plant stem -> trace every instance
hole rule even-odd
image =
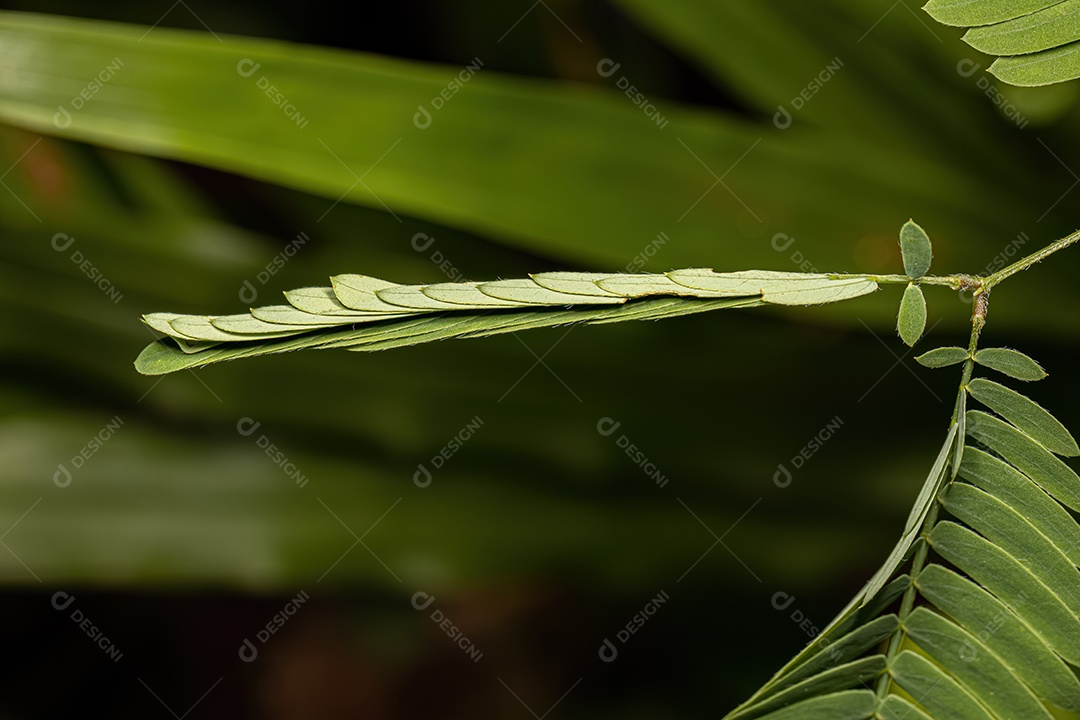
[[[969,289],[986,294],[996,285],[1015,274],[1019,273],[1062,249],[1080,241],[1080,229],[1072,234],[1056,241],[1042,249],[986,277],[959,274],[942,276],[925,276],[913,279],[906,275],[888,274],[830,273],[829,277],[835,279],[862,279],[871,280],[881,284],[907,284],[913,282],[917,284],[945,286],[955,289]]]
[[[881,284],[907,284],[913,282],[919,284],[945,286],[955,289],[974,287],[982,278],[965,275],[931,276],[924,276],[914,280],[906,275],[885,274],[881,275],[849,273],[830,273],[829,277],[833,279],[862,279],[871,280]]]
[[[918,592],[915,583],[926,564],[929,552],[928,534],[935,528],[939,512],[937,497],[952,479],[944,481],[937,491],[920,530],[919,545],[913,558],[910,573],[911,585],[906,589],[897,615],[901,625],[890,639],[885,661],[889,664],[898,653],[906,633],[902,624],[913,610]],[[973,373],[975,355],[982,330],[985,325],[989,299],[989,290],[984,281],[976,288],[972,311],[972,326],[968,349],[968,357],[964,364],[961,381],[949,429],[961,421],[960,414],[965,394]],[[879,680],[876,690],[879,700],[883,700],[891,686],[891,677],[887,670]],[[1080,233],[1076,233],[1071,240],[1048,252],[1042,250],[1040,259],[1080,238]],[[1012,272],[1017,272],[1039,260],[1031,260],[1025,267],[1017,267],[1029,259],[1025,258],[1006,270],[1016,267]],[[965,438],[959,435],[953,442],[964,444]],[[952,463],[956,464],[958,455],[954,452]],[[957,468],[953,467],[951,475],[955,478]],[[1028,257],[1033,258],[1041,254],[1037,253]]]
[[[1009,277],[1024,270],[1041,261],[1052,254],[1073,244],[1080,241],[1080,230],[1066,237],[1058,240],[1044,248],[983,279],[982,287],[987,291]]]

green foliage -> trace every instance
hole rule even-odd
[[[291,305],[256,308],[244,315],[202,316],[155,313],[144,316],[145,323],[173,340],[151,344],[135,362],[140,373],[155,375],[225,360],[300,349],[344,348],[356,351],[380,350],[451,338],[481,337],[539,327],[581,323],[589,324],[662,318],[716,309],[764,305],[815,305],[841,301],[873,292],[878,286],[872,279],[832,278],[827,275],[765,271],[719,273],[706,269],[688,269],[659,274],[540,273],[520,280],[406,286],[355,274],[332,277],[332,288],[305,288],[284,294]]]
[[[1021,86],[1039,86],[1063,82],[1080,77],[1080,0],[984,0],[978,3],[967,0],[930,0],[923,8],[940,23],[970,28],[962,38],[975,49],[998,57],[988,70],[1002,81]]]
[[[1080,529],[1066,508],[1078,509],[1078,478],[1050,449],[1072,451],[1076,443],[1035,404],[985,380],[974,380],[966,388],[1006,420],[966,409],[967,392],[894,552],[873,579],[822,635],[734,716],[790,720],[852,718],[1045,717],[1031,699],[1078,711],[1076,676],[1062,658],[1075,662],[1074,579]],[[445,85],[445,69],[235,38],[220,43],[163,28],[144,39],[143,28],[5,15],[0,25],[4,42],[11,46],[0,113],[8,122],[103,145],[194,161],[335,198],[362,172],[395,140],[381,117],[406,116]],[[394,208],[498,237],[503,243],[554,257],[617,266],[625,262],[625,232],[683,213],[684,168],[617,98],[495,78],[454,99],[463,120],[447,119],[438,143],[423,134],[390,155],[368,182]],[[555,289],[525,280],[370,288],[371,277],[337,276],[331,286],[287,293],[288,303],[220,317],[154,313],[147,322],[172,338],[151,345],[139,359],[139,370],[154,374],[230,359],[307,347],[376,350],[453,337],[474,337],[549,325],[659,318],[712,309],[844,300],[840,279],[817,280],[789,297],[759,289],[728,297],[669,295],[671,275],[571,274],[550,278],[575,284]],[[939,112],[952,87],[923,93],[909,64],[852,63],[848,80],[834,89],[851,102],[887,95],[903,112],[875,107],[881,123],[868,123],[822,98],[807,106],[805,119],[846,131],[811,151],[801,143],[817,129],[762,141],[763,167],[746,180],[755,207],[773,197],[798,198],[783,215],[792,225],[827,234],[838,226],[866,231],[881,195],[898,204],[906,197],[967,215],[971,233],[1021,204],[1029,185],[1015,156],[970,116]],[[821,11],[796,2],[786,14],[764,2],[733,5],[722,14],[706,3],[621,1],[621,5],[649,18],[716,77],[767,110],[804,80],[809,58],[828,60],[798,29],[798,21]],[[233,78],[230,64],[250,51],[303,107],[332,111],[322,133],[346,163],[297,134],[260,120],[259,93]],[[988,167],[1002,169],[999,183],[982,167],[959,173],[951,163],[921,165],[873,146],[865,127],[905,132],[921,106],[943,132],[925,134],[941,150],[970,141]],[[106,87],[68,129],[53,127],[53,112],[71,94],[50,84],[19,81],[43,66],[65,88],[118,53],[137,58],[123,84]],[[689,145],[736,157],[759,136],[758,128],[702,111],[674,107],[671,115]],[[208,270],[179,248],[209,226],[200,223],[154,258],[161,263],[187,262],[177,281],[143,272],[144,297],[194,303],[212,286]],[[702,249],[738,227],[731,209],[703,206],[684,224],[689,240],[678,249],[699,263]],[[1046,376],[1035,362],[1013,351],[978,351],[973,362],[1025,381]],[[919,283],[906,289],[898,329],[912,345],[925,329],[925,303]],[[770,62],[754,62],[728,49],[753,33],[788,48],[783,56],[758,48]],[[329,437],[360,416],[350,402],[309,420]],[[929,268],[930,246],[918,240],[902,259],[908,276],[921,279]],[[969,350],[949,347],[918,358],[932,368],[969,361]],[[178,214],[148,215],[138,232],[175,232]],[[80,319],[72,340],[99,341],[100,318]],[[33,297],[33,280],[12,271],[10,297]],[[239,555],[215,566],[218,577],[259,564]],[[328,387],[359,380],[355,365],[337,364]],[[851,198],[851,213],[822,213],[822,199]],[[989,2],[965,5],[1032,13],[1034,4]],[[851,4],[846,20],[869,12],[868,28],[884,8]],[[1031,76],[1068,65],[1037,54]],[[157,63],[177,69],[170,82],[138,69]],[[931,546],[963,573],[921,560]],[[264,585],[273,562],[266,559],[245,581]],[[843,286],[861,295],[877,286],[868,276]],[[103,237],[114,232],[115,214],[92,225]],[[283,545],[275,516],[258,528]],[[557,171],[543,161],[557,148],[567,167]],[[866,161],[853,177],[840,172],[856,156]],[[499,505],[548,515],[529,501]],[[449,514],[442,504],[417,527],[435,528],[434,516]],[[359,192],[346,201],[376,205],[383,201]],[[252,374],[250,384],[263,392],[270,375]],[[492,146],[517,159],[512,168],[489,151]],[[331,358],[299,371],[321,376]],[[391,393],[396,407],[409,404],[402,387]],[[879,690],[850,689],[877,679]],[[289,403],[277,394],[266,410]],[[939,510],[957,521],[936,522]],[[646,187],[653,202],[637,203]],[[33,313],[50,312],[35,299]],[[985,447],[964,446],[968,435]],[[155,453],[146,467],[164,464]],[[581,187],[604,187],[591,196]]]
[[[925,275],[930,269],[932,258],[932,248],[930,238],[922,228],[911,219],[902,226],[900,233],[900,242],[905,273],[912,279],[918,279]]]
[[[990,380],[976,379],[969,384],[968,389],[972,396],[991,409],[1052,452],[1066,456],[1080,455],[1080,451],[1074,438],[1060,422],[1037,404],[1016,392]]]
[[[920,286],[910,283],[905,289],[900,305],[897,322],[897,329],[901,338],[907,345],[912,346],[919,340],[925,329],[927,318],[927,310],[925,297]]]
[[[800,655],[824,660],[795,687],[813,688],[813,697],[787,707],[791,719],[815,718],[812,703],[838,697],[838,689],[855,687],[853,668],[877,669],[875,707],[879,717],[974,718],[1053,718],[1049,706],[1070,711],[1080,710],[1080,682],[1066,663],[1080,667],[1080,572],[1076,567],[1080,526],[1065,509],[1080,483],[1072,474],[1065,497],[1055,491],[1064,486],[1036,479],[1045,476],[1031,469],[1059,466],[1051,451],[1025,433],[1028,429],[1060,450],[1067,450],[1039,413],[1039,422],[1030,422],[1032,401],[980,378],[967,384],[972,396],[1005,416],[1001,421],[976,411],[968,413],[969,434],[999,456],[968,446],[954,480],[947,480],[944,466],[954,442],[963,445],[954,423],[913,511],[904,539],[872,583],[891,577],[905,559],[913,561],[913,584],[906,588],[897,614],[890,612],[895,594],[884,608],[860,617],[853,632],[849,619],[856,609],[852,605]],[[797,659],[728,718],[752,717],[767,707],[774,690],[810,663]],[[829,654],[834,648],[860,647],[864,666],[850,653]],[[864,646],[850,641],[860,631],[877,640]],[[929,549],[959,572],[931,560]],[[919,549],[911,559],[909,549],[917,539]],[[963,413],[963,391],[957,409]],[[872,587],[860,596],[873,597]]]
[[[1046,378],[1047,374],[1039,364],[1025,354],[1009,348],[986,348],[978,351],[974,356],[974,361],[982,366],[995,370],[1015,379],[1026,381],[1037,381]]]
[[[940,347],[929,351],[915,358],[916,361],[925,367],[932,368],[939,368],[946,367],[962,363],[969,357],[968,350],[958,347]]]

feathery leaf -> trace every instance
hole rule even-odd
[[[249,314],[209,316],[152,313],[143,317],[146,324],[169,337],[148,346],[135,362],[143,374],[155,375],[231,359],[309,348],[345,348],[357,351],[380,350],[451,338],[476,337],[572,323],[599,323],[662,318],[717,309],[763,305],[812,305],[841,301],[875,291],[877,283],[859,278],[833,279],[829,275],[764,271],[717,273],[708,269],[682,269],[663,274],[541,273],[524,279],[405,286],[357,274],[332,277],[332,287],[295,289],[284,294],[290,305],[253,308]]]

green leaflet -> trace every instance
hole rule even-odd
[[[902,256],[905,272],[910,278],[915,279],[923,277],[928,271],[931,265],[932,257],[932,248],[930,239],[922,227],[910,219],[902,227],[900,233],[900,240]]]
[[[1003,602],[1037,632],[1043,640],[1062,658],[1075,665],[1080,663],[1080,619],[1072,613],[1063,601],[1016,558],[972,531],[952,522],[941,522],[930,534],[930,543],[934,550],[963,571]]]
[[[968,357],[968,350],[958,347],[942,347],[934,349],[915,358],[916,362],[928,368],[939,368],[951,366],[964,362]]]
[[[935,720],[902,696],[896,695],[889,695],[884,700],[878,710],[879,716],[882,720]]]
[[[961,467],[966,448],[965,438],[967,433],[967,392],[960,391],[956,422],[957,432],[957,436],[955,441],[954,450],[951,461],[950,480],[955,479]]]
[[[159,375],[219,362],[304,349],[328,349],[343,347],[358,350],[380,350],[453,337],[477,337],[531,327],[549,327],[580,322],[590,324],[636,319],[657,319],[724,308],[753,307],[763,303],[756,299],[735,298],[697,301],[680,299],[647,299],[620,306],[569,310],[519,311],[487,315],[427,315],[356,327],[348,326],[267,341],[221,344],[198,353],[186,353],[166,339],[147,345],[135,362],[136,370],[145,375]]]
[[[733,711],[737,712],[754,704],[761,698],[773,695],[773,689],[779,686],[789,687],[788,678],[797,673],[802,677],[812,674],[801,669],[812,662],[817,667],[825,667],[833,658],[831,649],[847,638],[855,637],[861,627],[871,624],[884,610],[895,602],[911,585],[908,575],[900,575],[888,583],[871,599],[860,605],[865,593],[865,586],[813,641],[774,675],[766,684],[747,701]]]
[[[1054,720],[1038,699],[1007,665],[984,645],[981,639],[925,607],[918,607],[904,621],[905,629],[912,640],[946,670],[962,686],[985,703],[998,718],[1023,718],[1027,720]]]
[[[976,49],[998,57],[989,68],[989,72],[1004,82],[1019,86],[1038,86],[1064,82],[1080,76],[1080,0],[931,0],[923,8],[942,24],[972,28],[962,38]]]
[[[1018,560],[1040,580],[1076,615],[1080,615],[1080,573],[1067,556],[1025,518],[999,500],[967,484],[951,484],[942,495],[942,504],[952,514],[998,547]]]
[[[1059,3],[1062,0],[930,0],[922,8],[941,24],[968,27],[999,23],[1036,12]]]
[[[967,630],[975,635],[993,652],[1007,663],[1041,698],[1064,709],[1080,711],[1080,682],[1065,663],[1050,650],[1041,637],[1000,601],[971,581],[939,565],[929,565],[918,577],[916,584],[922,595]]]
[[[1040,444],[1010,425],[994,417],[978,411],[967,411],[967,428],[969,436],[988,447],[1035,482],[1050,495],[1070,509],[1080,512],[1080,479],[1075,472]]]
[[[867,720],[873,716],[876,699],[874,693],[868,690],[848,690],[806,700],[763,716],[760,720]]]
[[[1018,393],[995,382],[983,379],[976,379],[969,383],[968,390],[974,398],[996,412],[1016,427],[1054,453],[1066,456],[1080,456],[1080,448],[1071,434],[1061,423],[1048,412],[1033,401]]]
[[[918,698],[919,704],[926,708],[932,717],[954,720],[997,720],[985,711],[972,694],[934,664],[910,650],[904,650],[897,657],[890,668],[890,673],[894,681],[913,697]]]
[[[903,561],[907,558],[911,549],[921,530],[922,526],[945,477],[945,469],[954,443],[962,440],[958,435],[959,426],[954,424],[950,429],[935,461],[917,497],[906,522],[901,538],[888,557],[883,565],[870,580],[865,588],[862,603],[866,604],[890,578]]]
[[[862,659],[836,666],[796,684],[757,704],[743,708],[727,716],[727,720],[751,720],[755,718],[770,717],[766,714],[805,699],[849,689],[861,685],[868,685],[885,670],[885,659],[883,655],[873,655]]]
[[[1080,565],[1080,525],[1056,502],[1022,473],[1006,463],[976,448],[968,446],[958,474],[961,478],[975,485],[1017,511],[1065,554],[1074,565]]]
[[[1007,348],[989,348],[976,351],[974,357],[975,362],[985,367],[995,370],[1015,379],[1023,381],[1036,381],[1044,379],[1047,375],[1043,368],[1034,360],[1021,352]]]
[[[1037,12],[993,25],[973,28],[964,35],[963,39],[974,48],[990,55],[1004,56],[1028,54],[1060,46],[1080,39],[1080,0],[1065,0]]]
[[[833,666],[849,663],[872,649],[892,633],[900,625],[896,614],[888,614],[871,621],[830,643],[827,648],[793,670],[767,685],[757,697],[758,701],[764,700],[825,671]],[[747,704],[747,709],[754,706]]]
[[[925,299],[921,288],[913,283],[909,283],[904,292],[898,314],[897,327],[901,339],[909,346],[913,346],[922,335],[925,328],[927,317],[927,311]]]
[[[1029,55],[999,58],[992,63],[988,71],[1000,80],[1016,86],[1035,87],[1065,82],[1080,78],[1080,41]]]
[[[477,283],[471,282],[401,285],[363,275],[337,275],[329,288],[302,288],[284,293],[290,305],[253,308],[248,315],[208,316],[150,313],[143,322],[177,342],[159,341],[147,347],[135,362],[143,374],[161,374],[218,361],[307,348],[329,349],[380,350],[457,337],[479,337],[524,329],[578,322],[600,323],[668,317],[726,307],[748,307],[762,304],[805,305],[835,302],[875,291],[877,283],[859,278],[832,278],[827,275],[762,271],[718,273],[708,269],[688,269],[663,274],[543,273],[528,278]]]

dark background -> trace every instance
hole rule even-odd
[[[429,208],[424,174],[410,175],[389,202],[401,222],[359,191],[326,213],[343,191],[267,183],[223,170],[52,137],[14,119],[0,95],[5,193],[0,193],[0,289],[5,315],[0,334],[0,642],[5,652],[0,714],[17,719],[90,712],[117,717],[530,717],[681,717],[716,717],[740,702],[809,639],[793,612],[823,628],[888,553],[948,424],[957,376],[919,367],[893,331],[896,287],[833,307],[723,312],[650,323],[550,330],[377,353],[311,352],[232,363],[162,378],[141,377],[130,363],[151,337],[137,320],[144,311],[238,312],[237,291],[303,230],[311,239],[260,291],[261,299],[347,271],[417,283],[443,280],[439,267],[410,244],[420,231],[470,280],[562,269],[620,271],[662,231],[670,238],[644,268],[797,269],[796,250],[819,270],[898,272],[898,227],[915,216],[935,239],[935,271],[979,273],[1024,232],[1024,254],[1076,229],[1077,85],[986,95],[990,76],[958,74],[958,61],[981,58],[906,0],[726,3],[410,1],[344,13],[336,4],[3,2],[5,8],[308,43],[439,64],[447,80],[478,56],[485,65],[436,120],[462,108],[441,144],[490,142],[495,172],[431,166],[433,174],[475,183],[494,214],[512,202],[521,221],[497,226]],[[1076,256],[1064,254],[995,290],[984,344],[1016,346],[1042,361],[1052,376],[1029,394],[1076,426]],[[644,139],[621,150],[639,164],[610,168],[611,183],[576,182],[575,161],[608,140],[596,122],[565,148],[537,126],[495,127],[519,92],[548,94],[555,116],[595,100]],[[965,343],[969,305],[953,292],[930,288],[931,335],[918,348]],[[688,226],[660,204],[648,164],[662,152],[685,162]],[[113,304],[49,240],[64,231],[124,296]],[[597,650],[662,591],[670,598],[607,664]],[[836,56],[844,64],[782,131],[771,120]],[[475,416],[484,424],[422,489],[412,477]],[[302,591],[310,598],[245,664],[237,650]],[[52,477],[114,417],[123,423],[62,489]],[[836,418],[843,423],[782,489],[773,475]],[[659,129],[613,86],[618,76],[628,77],[672,122]],[[484,653],[473,663],[429,617],[438,608]],[[124,654],[115,663],[70,620],[77,608]],[[660,488],[616,445],[625,434],[669,481]],[[262,434],[309,480],[300,488],[255,443]],[[344,85],[308,111],[313,122],[335,123],[335,101],[357,90]],[[729,141],[689,148],[690,126],[730,133]],[[498,143],[507,136],[535,148],[530,166]],[[467,104],[472,91],[495,93],[489,115]],[[993,100],[1004,97],[1028,120],[1022,129]],[[595,69],[603,57],[622,63],[617,76],[602,78]],[[406,116],[384,119],[394,134],[415,132]],[[409,604],[416,591],[436,596],[425,612]],[[595,430],[601,417],[622,423],[610,438]],[[57,591],[76,596],[65,612],[50,604]],[[252,437],[235,430],[245,416],[262,424]],[[778,591],[796,597],[784,612],[770,604]],[[515,184],[524,173],[542,189],[526,195]],[[797,238],[783,253],[773,249],[778,232]],[[363,147],[367,120],[356,121],[356,144]],[[693,154],[731,189],[714,185]]]

